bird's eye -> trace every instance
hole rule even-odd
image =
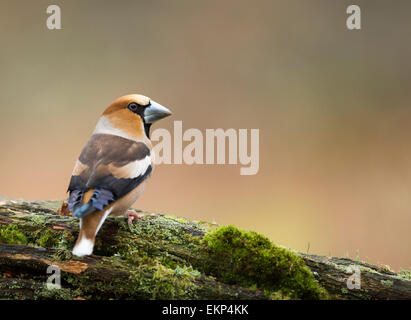
[[[136,112],[138,108],[139,105],[136,103],[133,102],[128,105],[128,109],[132,111],[132,112]]]

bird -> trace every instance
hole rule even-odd
[[[67,192],[69,192],[67,211],[72,211],[72,216],[80,219],[80,228],[78,237],[73,249],[72,253],[79,257],[92,255],[96,236],[104,222],[109,215],[118,216],[125,215],[129,223],[142,216],[129,209],[132,205],[143,192],[149,177],[153,174],[154,166],[154,154],[150,137],[150,128],[153,123],[170,115],[172,111],[142,94],[130,94],[118,98],[107,107],[100,117],[90,138],[82,150],[76,162],[72,173]]]

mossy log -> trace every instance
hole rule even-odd
[[[93,256],[79,258],[72,255],[71,251],[78,233],[78,219],[61,214],[62,201],[26,201],[5,199],[0,201],[0,299],[290,299],[411,299],[411,281],[409,272],[395,273],[388,269],[348,259],[332,258],[303,254],[272,244],[268,239],[254,232],[244,232],[233,227],[219,227],[211,223],[195,222],[167,215],[144,213],[145,217],[134,221],[130,227],[124,218],[108,218],[97,237]],[[57,266],[61,272],[61,289],[47,289],[47,268],[51,265]],[[361,273],[361,289],[347,289],[346,280],[350,275],[349,265],[359,266]]]

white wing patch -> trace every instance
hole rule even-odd
[[[151,158],[148,154],[144,159],[134,161],[130,163],[123,167],[122,166],[122,170],[125,170],[129,175],[128,179],[129,178],[135,178],[141,175],[144,175],[151,163]]]

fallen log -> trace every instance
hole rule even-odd
[[[63,201],[29,201],[5,199],[0,202],[0,299],[290,299],[411,299],[411,281],[409,272],[396,273],[388,269],[353,260],[304,254],[272,244],[269,240],[254,232],[244,232],[233,227],[219,227],[209,223],[189,221],[185,219],[166,215],[145,213],[144,218],[139,219],[129,226],[124,218],[108,218],[98,235],[93,256],[79,258],[72,255],[71,251],[78,233],[78,220],[62,214],[60,210]],[[49,266],[55,266],[60,272],[61,289],[51,289],[47,282],[52,276],[46,272]],[[350,289],[347,283],[352,275],[353,268],[358,268],[360,279],[356,279],[356,286]]]

